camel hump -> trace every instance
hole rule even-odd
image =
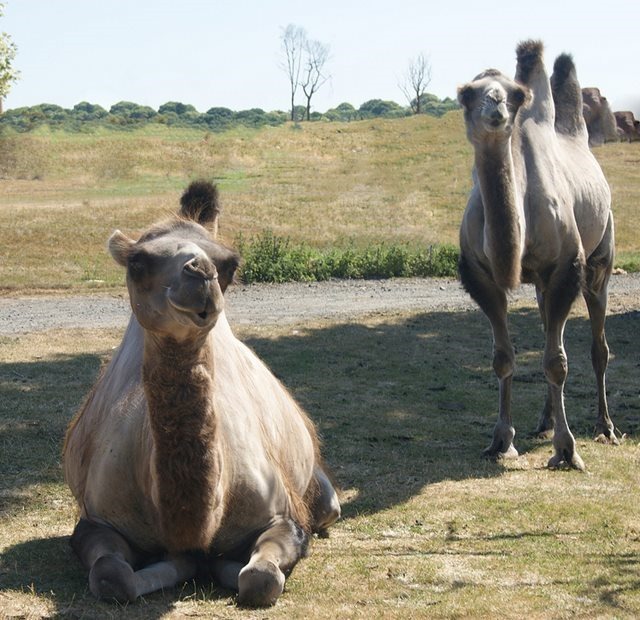
[[[577,135],[586,131],[583,115],[583,98],[573,59],[570,54],[563,53],[556,58],[552,75],[550,80],[553,98],[556,111],[555,122],[556,131],[561,134],[570,135]]]
[[[215,223],[219,215],[220,211],[217,186],[210,182],[205,180],[198,180],[192,182],[183,193],[180,200],[181,208],[180,212],[182,216],[206,226]]]
[[[543,57],[544,49],[543,43],[538,40],[527,40],[518,44],[516,51],[517,64],[516,73],[516,80],[525,85],[530,85],[532,80],[541,68],[544,71]]]

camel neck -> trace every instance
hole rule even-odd
[[[510,140],[501,142],[497,141],[489,146],[477,146],[475,159],[476,171],[480,188],[484,210],[485,226],[484,234],[485,240],[485,251],[490,261],[493,274],[496,281],[500,286],[509,289],[518,285],[520,280],[520,263],[522,240],[520,217],[517,202],[517,184]]]
[[[210,537],[209,526],[215,506],[214,494],[220,475],[219,456],[216,445],[217,435],[217,422],[213,405],[213,366],[211,350],[208,343],[201,347],[184,345],[170,338],[159,340],[146,338],[143,367],[143,380],[153,441],[153,499],[157,503],[165,539],[171,550],[206,548]]]

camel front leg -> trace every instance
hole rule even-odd
[[[505,291],[499,288],[489,275],[489,271],[473,260],[468,260],[463,251],[459,264],[459,272],[463,286],[480,307],[491,323],[493,335],[493,368],[499,383],[499,406],[498,419],[494,428],[492,441],[489,447],[482,454],[489,458],[514,458],[519,455],[513,444],[515,433],[512,422],[511,405],[511,394],[513,374],[515,366],[515,353],[509,334],[507,322],[507,299]]]
[[[492,320],[492,325],[494,341],[493,352],[493,368],[498,380],[499,390],[499,406],[498,419],[494,428],[492,443],[484,452],[485,456],[491,458],[515,458],[519,455],[513,444],[515,433],[512,421],[511,401],[513,374],[515,366],[515,353],[510,338],[507,326],[506,313],[506,308],[503,316],[499,316]]]
[[[81,519],[77,525],[71,538],[71,545],[83,564],[89,571],[89,589],[95,597],[104,600],[115,600],[121,603],[133,602],[141,596],[162,589],[172,587],[196,576],[196,562],[185,554],[177,554],[155,563],[145,566],[139,570],[134,570],[146,557],[135,551],[122,535],[108,526]]]
[[[281,517],[274,520],[270,526],[258,538],[253,546],[248,564],[241,569],[237,577],[238,601],[240,605],[255,607],[273,606],[283,591],[286,578],[300,559],[306,555],[308,536],[295,522],[288,518]]]

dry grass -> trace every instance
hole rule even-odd
[[[426,245],[438,242],[457,244],[458,227],[471,183],[472,153],[465,136],[461,114],[455,111],[439,119],[425,116],[392,120],[375,120],[346,123],[315,123],[214,134],[163,128],[126,133],[71,134],[43,132],[10,138],[11,148],[0,154],[0,227],[4,233],[0,254],[0,286],[11,291],[58,289],[84,290],[121,284],[121,273],[105,253],[105,241],[117,226],[133,233],[176,208],[178,195],[191,178],[216,177],[222,190],[223,206],[222,235],[232,243],[241,232],[246,238],[268,229],[279,235],[320,247],[337,246],[353,240],[358,246],[381,241]],[[613,188],[619,252],[639,253],[640,224],[635,214],[640,195],[640,144],[614,144],[596,150]]]
[[[237,611],[231,594],[204,584],[152,595],[126,609],[93,600],[87,591],[86,576],[66,544],[76,518],[72,500],[62,480],[59,453],[65,425],[119,337],[119,331],[67,331],[3,339],[0,363],[0,590],[0,615],[27,617],[155,618],[200,617],[295,618],[479,618],[632,618],[640,616],[640,488],[638,484],[640,409],[637,385],[637,351],[640,345],[639,313],[614,314],[607,323],[612,354],[609,376],[610,404],[616,425],[630,436],[617,448],[591,442],[595,399],[589,359],[589,328],[582,305],[573,313],[566,331],[571,374],[567,388],[567,410],[589,473],[548,471],[544,466],[552,451],[549,442],[531,438],[545,391],[540,367],[542,338],[534,305],[523,305],[513,313],[512,326],[519,362],[514,399],[519,460],[502,465],[484,461],[479,454],[488,443],[495,416],[497,393],[491,365],[488,325],[479,312],[373,316],[358,323],[329,323],[243,330],[241,336],[281,377],[320,426],[326,455],[343,490],[344,516],[327,539],[314,540],[310,557],[299,564],[276,608],[258,612]]]

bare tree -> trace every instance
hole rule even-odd
[[[304,61],[304,69],[301,84],[306,100],[306,120],[310,121],[311,98],[330,77],[324,73],[324,67],[329,57],[329,46],[322,43],[316,40],[307,40],[304,47],[305,56]]]
[[[410,60],[409,65],[403,81],[399,86],[407,99],[412,110],[416,114],[421,114],[422,97],[425,93],[428,86],[431,81],[432,73],[431,65],[428,58],[424,53],[420,53],[416,58]]]
[[[281,41],[284,58],[280,65],[283,70],[287,73],[290,85],[290,99],[291,120],[295,121],[295,95],[300,82],[300,72],[301,68],[303,51],[307,43],[307,38],[306,31],[302,28],[293,24],[289,24],[282,32],[281,37]]]
[[[13,83],[17,80],[20,74],[13,66],[13,62],[17,51],[17,47],[8,34],[4,32],[0,32],[0,115],[3,111],[3,100],[9,92]],[[4,10],[4,3],[0,1],[0,17],[2,17]]]

